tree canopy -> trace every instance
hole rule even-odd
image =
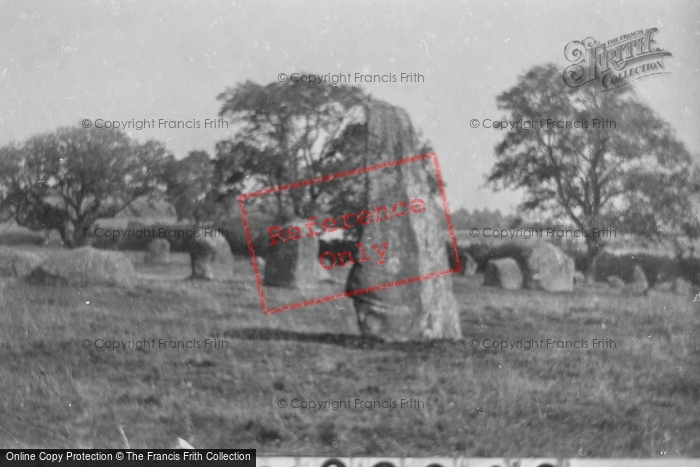
[[[141,144],[131,139],[123,132],[93,128],[71,127],[32,137],[22,143],[13,143],[0,148],[0,213],[5,218],[12,218],[20,225],[33,229],[57,229],[66,245],[73,247],[85,244],[88,240],[82,230],[91,227],[97,219],[115,216],[139,197],[150,195],[160,190],[160,182],[167,153],[162,144],[151,141]]]
[[[519,208],[525,212],[539,211],[568,219],[579,229],[588,231],[587,244],[590,258],[605,245],[604,238],[590,236],[593,228],[611,228],[648,237],[661,235],[668,227],[680,225],[689,210],[689,179],[693,166],[692,159],[682,142],[675,138],[673,129],[637,98],[631,86],[600,93],[589,87],[569,88],[562,79],[561,70],[552,64],[535,67],[519,78],[517,85],[497,97],[499,109],[507,112],[507,121],[536,121],[539,125],[516,125],[509,129],[496,148],[497,161],[487,178],[487,183],[499,189],[508,188],[522,189],[526,195]],[[572,122],[561,129],[558,124],[547,125],[548,121]],[[606,119],[615,125],[605,124]]]
[[[166,197],[176,209],[179,220],[192,220],[198,225],[213,217],[214,205],[211,199],[212,184],[214,177],[214,164],[207,151],[191,151],[185,158],[178,160],[170,157],[165,165],[164,176],[166,187]]]
[[[345,133],[346,128],[362,119],[361,106],[369,97],[357,87],[337,85],[285,82],[260,85],[249,81],[228,89],[218,97],[222,104],[220,116],[230,119],[234,128],[234,136],[217,144],[216,165],[216,185],[221,195],[228,193],[236,194],[245,188],[249,190],[264,186],[268,187],[282,185],[358,167],[350,154],[343,154],[337,150],[337,142]],[[308,216],[329,202],[331,185],[320,183],[301,188],[275,193],[274,213],[282,217]]]

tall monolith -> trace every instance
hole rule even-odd
[[[373,214],[376,207],[387,206],[387,213],[369,216],[375,221],[362,226],[361,241],[372,260],[354,263],[345,289],[350,292],[371,289],[370,293],[362,293],[352,296],[360,328],[364,335],[388,341],[399,341],[462,338],[458,308],[452,289],[452,277],[447,275],[420,280],[415,279],[449,269],[445,246],[447,235],[445,214],[440,203],[432,160],[426,159],[368,172],[362,175],[365,184],[367,209]],[[419,155],[416,135],[406,112],[387,103],[374,101],[366,109],[366,167]],[[385,252],[385,262],[377,261],[374,245]],[[415,211],[411,202],[417,199],[422,200],[423,204],[417,202]],[[398,206],[397,213],[392,210],[399,202]]]
[[[191,278],[215,281],[225,281],[234,279],[234,268],[235,270],[234,258],[228,243],[222,234],[218,233],[214,233],[212,229],[198,229],[193,237],[187,239],[186,245],[190,255],[192,273]]]
[[[319,236],[308,237],[304,236],[300,241],[277,241],[275,245],[267,245],[263,281],[263,285],[300,289],[304,290],[317,288],[320,282],[329,278],[329,274],[322,266],[319,260]],[[285,232],[289,227],[303,225],[307,221],[300,219],[294,219],[282,228]]]

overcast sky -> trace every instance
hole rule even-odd
[[[590,37],[604,41],[638,30],[657,26],[656,44],[674,54],[665,61],[672,74],[653,77],[634,83],[641,97],[674,127],[693,155],[700,155],[700,70],[700,3],[693,1],[497,1],[353,2],[325,1],[262,2],[258,0],[212,1],[99,0],[50,2],[0,0],[0,144],[89,119],[125,120],[134,119],[202,120],[216,117],[220,106],[216,98],[225,88],[249,79],[262,85],[276,80],[279,74],[296,72],[393,74],[422,73],[424,83],[382,83],[363,85],[374,96],[407,109],[415,124],[432,140],[445,174],[451,208],[497,208],[507,212],[520,201],[517,193],[493,193],[481,185],[494,160],[493,151],[501,135],[493,130],[470,128],[470,119],[500,118],[494,97],[515,84],[518,76],[534,65],[552,62],[562,67],[567,65],[563,52],[566,43]],[[189,129],[133,131],[132,135],[141,140],[153,138],[163,141],[179,159],[195,148],[214,152],[215,142],[226,137],[226,130]]]

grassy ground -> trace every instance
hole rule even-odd
[[[269,316],[262,315],[248,263],[241,260],[237,281],[221,284],[182,280],[188,274],[188,257],[176,254],[172,266],[145,267],[141,254],[130,254],[142,279],[131,289],[110,288],[44,287],[6,281],[0,306],[0,447],[124,447],[120,426],[132,447],[169,447],[178,435],[197,447],[254,447],[259,453],[336,455],[593,456],[700,456],[700,304],[687,297],[652,292],[648,297],[627,297],[606,288],[588,287],[564,294],[503,290],[479,286],[481,278],[454,277],[454,288],[460,307],[465,340],[457,343],[383,344],[359,338],[351,301],[345,300]],[[616,349],[571,349],[499,350],[470,347],[471,339],[515,340],[539,338],[591,342],[593,338],[616,340]],[[81,347],[82,340],[200,340],[202,349],[107,350]],[[305,410],[279,407],[279,401],[350,400],[350,408]],[[354,408],[355,401],[398,401],[419,398],[421,408]],[[229,348],[203,348],[204,339],[226,339]],[[292,297],[293,292],[278,290],[275,294]]]

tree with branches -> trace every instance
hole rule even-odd
[[[248,81],[227,90],[218,97],[222,104],[220,115],[230,120],[234,128],[234,135],[230,139],[217,143],[215,163],[215,186],[220,196],[240,193],[244,188],[250,190],[263,186],[278,186],[358,167],[358,163],[348,154],[344,154],[334,149],[348,126],[362,119],[361,106],[370,97],[357,87],[337,85],[286,82],[261,85]],[[319,183],[274,194],[275,207],[266,207],[283,220],[296,216],[307,217],[325,206],[333,196],[333,184]]]
[[[162,190],[162,172],[168,153],[162,144],[152,141],[141,144],[131,139],[124,132],[92,128],[73,127],[59,129],[55,132],[37,135],[22,143],[13,143],[0,148],[0,214],[5,219],[14,219],[19,225],[35,230],[57,229],[66,245],[74,248],[88,243],[89,236],[84,234],[98,219],[113,217],[131,205],[137,198],[153,195]]]
[[[207,151],[190,151],[185,158],[178,160],[171,157],[166,161],[164,173],[164,179],[166,186],[165,196],[174,207],[180,220],[189,220],[199,226],[214,217],[215,206],[211,199],[212,184],[214,179],[214,164]]]
[[[507,113],[505,120],[535,123],[511,127],[496,148],[497,162],[487,177],[487,184],[499,189],[511,188],[524,190],[524,199],[519,208],[524,212],[540,212],[567,219],[584,232],[589,266],[593,258],[606,243],[605,238],[593,234],[593,228],[609,228],[646,237],[658,237],[672,228],[679,228],[690,211],[692,159],[684,144],[676,138],[670,125],[657,116],[653,110],[638,99],[630,85],[600,94],[590,87],[571,88],[563,82],[561,70],[550,64],[533,68],[519,78],[517,85],[497,97],[499,109]]]

